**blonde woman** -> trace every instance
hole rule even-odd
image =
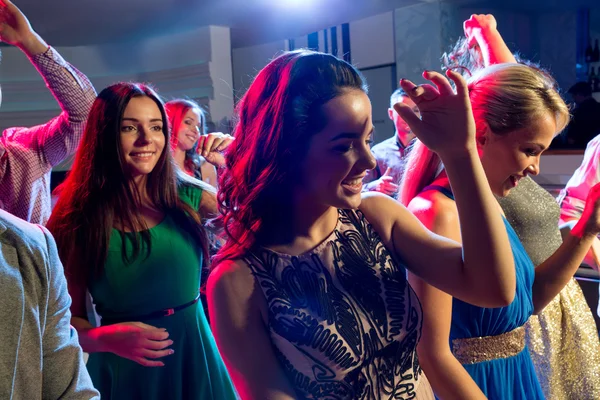
[[[523,400],[545,399],[525,341],[525,325],[530,316],[543,310],[570,280],[600,229],[597,200],[600,187],[592,191],[593,201],[587,203],[591,207],[556,253],[535,269],[517,235],[505,218],[504,223],[510,238],[517,279],[515,299],[509,306],[498,308],[485,308],[473,306],[445,294],[413,275],[409,279],[423,305],[424,321],[422,339],[418,348],[419,360],[439,398]],[[493,65],[477,72],[468,82],[469,94],[473,109],[479,153],[492,192],[498,197],[505,197],[529,175],[538,175],[540,155],[569,121],[568,108],[555,89],[554,81],[541,71],[525,65],[511,63]],[[400,198],[418,218],[432,231],[457,241],[461,240],[458,212],[451,188],[440,158],[420,143],[416,143],[409,159]]]

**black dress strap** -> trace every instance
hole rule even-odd
[[[425,187],[422,191],[426,191],[433,190],[441,192],[441,193],[452,200],[456,200],[455,199],[451,190],[443,186],[437,185],[430,185]]]

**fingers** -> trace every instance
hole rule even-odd
[[[157,328],[153,328],[155,329],[148,329],[141,332],[144,338],[151,340],[158,341],[164,341],[169,338],[169,333],[165,330],[160,330]]]
[[[219,152],[224,150],[231,144],[234,139],[231,135],[218,132],[214,132],[204,136],[199,139],[197,147],[198,149],[198,153],[205,157],[211,152]]]
[[[225,150],[233,141],[234,139],[235,138],[230,135],[226,134],[228,135],[224,135],[224,139],[222,143],[214,150],[219,152]]]
[[[165,349],[173,344],[173,341],[171,340],[155,341],[157,340],[146,339],[141,342],[141,346],[146,349],[155,350],[161,350]]]
[[[383,177],[387,177],[391,175],[392,171],[393,170],[389,167],[388,167],[385,172],[382,176]]]
[[[196,152],[201,155],[203,148],[204,144],[204,140],[205,142],[207,136],[202,135],[199,138],[196,145]]]
[[[408,106],[402,103],[396,103],[393,107],[394,109],[399,115],[408,125],[413,132],[417,131],[419,127],[422,123],[421,119],[417,116],[410,106]]]
[[[215,135],[210,134],[205,136],[205,140],[203,141],[203,145],[201,149],[201,156],[206,157],[210,151],[216,138]]]
[[[174,350],[172,349],[157,350],[143,349],[138,350],[136,356],[151,359],[157,359],[165,357],[174,354]]]
[[[452,70],[448,70],[447,69],[446,74],[455,84],[456,88],[456,93],[461,96],[468,98],[468,87],[467,83],[463,77],[459,74],[456,72]]]
[[[428,84],[420,85],[418,86],[406,79],[403,79],[400,81],[400,85],[411,99],[417,104],[421,101],[426,100],[432,100],[436,98],[439,94],[436,88]]]
[[[423,77],[428,80],[429,80],[435,84],[438,90],[441,95],[451,95],[455,93],[447,78],[441,74],[437,72],[433,71],[423,71]]]
[[[379,192],[383,193],[387,195],[392,195],[398,192],[400,186],[394,183],[393,182],[393,178],[390,176],[382,176],[379,180],[379,182],[375,190]],[[390,170],[390,168],[387,169]]]
[[[152,361],[142,357],[132,357],[131,360],[132,360],[143,366],[150,367],[163,367],[164,363],[160,361]]]

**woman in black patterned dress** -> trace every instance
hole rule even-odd
[[[416,86],[407,80],[400,83],[420,109],[422,121],[409,109],[396,104],[396,109],[419,138],[441,156],[450,176],[459,207],[464,246],[429,232],[399,203],[379,193],[361,194],[363,176],[376,165],[369,146],[373,130],[371,107],[363,78],[355,68],[334,56],[308,51],[294,51],[279,56],[259,73],[239,105],[239,118],[234,141],[226,156],[226,169],[220,180],[219,206],[229,239],[218,255],[207,288],[214,335],[233,380],[243,399],[433,399],[432,391],[419,366],[415,351],[421,333],[421,307],[405,276],[407,268],[440,289],[475,305],[494,307],[510,304],[515,292],[514,268],[509,243],[497,206],[488,185],[476,151],[473,120],[464,80],[451,71],[448,76],[457,83],[458,93],[453,92],[447,79],[437,73],[427,72],[423,75],[437,86]]]

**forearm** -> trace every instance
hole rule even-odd
[[[486,397],[465,369],[451,353],[450,351],[435,351],[431,348],[426,351],[419,345],[418,349],[419,361],[432,387],[437,398],[441,400],[485,400]]]
[[[71,317],[71,325],[77,330],[80,345],[84,351],[88,353],[105,352],[108,350],[101,340],[102,332],[104,327],[94,328],[86,319],[79,317]]]
[[[514,261],[506,229],[503,223],[499,206],[491,191],[477,152],[473,150],[460,156],[442,157],[454,194],[460,222],[460,230],[463,248],[463,263],[461,274],[466,287],[471,287],[475,298],[488,299],[495,303],[499,301],[504,304],[509,304],[514,297],[516,284]]]
[[[57,51],[45,45],[43,51],[23,50],[27,55],[44,80],[48,88],[57,101],[61,108],[67,115],[70,122],[85,122],[87,118],[92,105],[96,97],[95,89],[87,77],[63,59]]]
[[[502,63],[516,63],[516,59],[504,41],[499,32],[495,29],[484,29],[477,37],[477,41],[481,51],[484,62],[486,67],[492,65]]]
[[[595,238],[595,235],[586,234],[582,235],[576,235],[570,232],[564,238],[563,243],[550,258],[536,268],[535,273],[535,278],[533,286],[533,295],[534,313],[539,313],[563,288],[573,276],[581,264],[589,250]]]

